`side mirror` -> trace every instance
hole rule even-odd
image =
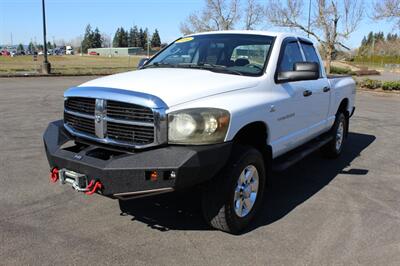
[[[310,80],[315,80],[319,79],[320,75],[320,68],[318,63],[312,62],[298,62],[294,64],[294,70],[292,71],[286,71],[278,73],[277,81],[280,83],[297,81]]]
[[[148,61],[150,59],[146,58],[142,58],[141,60],[140,58],[139,64],[138,62],[137,69],[138,69],[142,68]]]

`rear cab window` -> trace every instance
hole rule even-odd
[[[320,69],[320,77],[322,77],[322,72],[323,74],[321,63],[320,65],[320,60],[316,51],[312,43],[301,42],[301,46],[306,60],[306,62],[314,62],[318,64]]]

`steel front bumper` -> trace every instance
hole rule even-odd
[[[95,144],[81,143],[78,139],[77,141],[64,129],[63,121],[61,120],[50,123],[43,136],[47,158],[51,168],[64,169],[86,175],[89,181],[94,180],[100,181],[102,185],[101,193],[106,196],[123,197],[183,189],[207,181],[217,174],[226,163],[230,153],[232,144],[227,143],[203,146],[168,146],[144,151],[136,152],[115,149],[115,147],[106,147]],[[153,177],[155,172],[157,179]]]

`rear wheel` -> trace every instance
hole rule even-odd
[[[336,119],[334,124],[330,132],[330,134],[332,134],[333,139],[322,148],[322,152],[324,156],[330,158],[334,158],[338,157],[341,153],[347,136],[348,121],[347,117],[342,113],[341,112],[336,115]]]
[[[220,230],[236,234],[243,230],[250,222],[255,215],[260,206],[264,191],[266,177],[263,157],[259,151],[251,147],[246,147],[240,146],[234,148],[232,156],[227,165],[221,173],[210,182],[203,194],[202,201],[202,207],[204,216],[207,222],[213,227]]]

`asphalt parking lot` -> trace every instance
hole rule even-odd
[[[343,156],[335,160],[322,159],[316,153],[283,173],[274,175],[269,186],[262,213],[247,232],[239,237],[208,229],[202,220],[196,191],[137,200],[132,203],[131,215],[120,215],[119,202],[98,196],[88,196],[76,193],[68,187],[51,184],[48,178],[48,166],[43,149],[42,134],[49,122],[62,116],[64,89],[90,79],[90,77],[59,77],[55,78],[0,78],[0,265],[58,265],[70,264],[180,265],[297,265],[312,264],[316,265],[337,264],[399,265],[400,259],[400,96],[393,95],[359,92],[357,98],[357,110],[351,121],[351,130]]]

